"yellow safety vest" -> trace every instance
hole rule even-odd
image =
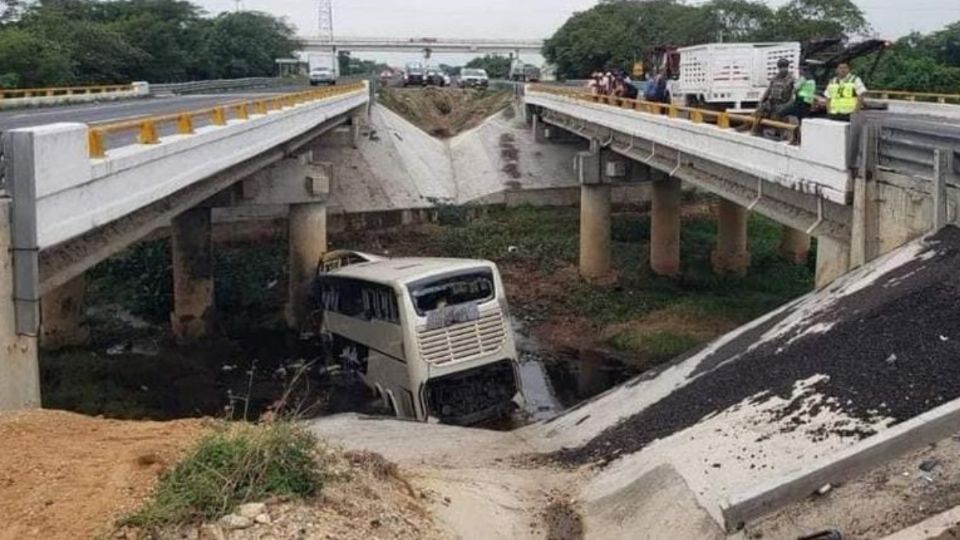
[[[858,101],[855,82],[855,76],[850,75],[842,81],[836,78],[832,79],[827,88],[826,95],[830,98],[828,114],[842,115],[851,114],[856,110]]]

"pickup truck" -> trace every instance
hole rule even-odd
[[[403,73],[403,86],[405,87],[413,85],[418,86],[423,86],[427,84],[426,71],[422,63],[412,62],[407,64]]]
[[[482,69],[476,69],[464,68],[461,73],[458,83],[460,88],[473,88],[486,89],[489,85],[489,78],[487,72]]]
[[[318,67],[311,69],[309,77],[311,86],[316,86],[322,84],[330,85],[331,86],[336,84],[336,77],[331,68],[325,67]]]

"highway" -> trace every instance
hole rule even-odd
[[[0,112],[0,132],[12,129],[62,122],[72,122],[92,124],[134,119],[142,117],[171,114],[201,109],[283,93],[306,90],[309,86],[288,86],[268,89],[258,89],[254,92],[242,91],[226,93],[171,96],[162,96],[131,100],[44,108],[19,109]]]

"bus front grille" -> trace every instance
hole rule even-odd
[[[420,354],[425,361],[439,365],[465,361],[500,350],[503,346],[506,339],[506,333],[500,309],[481,315],[478,320],[434,330],[418,330],[418,339]]]

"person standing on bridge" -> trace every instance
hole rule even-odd
[[[836,77],[831,80],[826,90],[828,119],[849,122],[851,115],[862,108],[867,89],[860,77],[851,73],[849,63],[843,62],[837,66]]]
[[[764,94],[754,115],[752,130],[754,135],[759,134],[763,118],[781,119],[784,112],[794,100],[795,87],[796,81],[790,70],[790,61],[785,58],[780,58],[777,63],[778,72],[770,82],[769,86]]]

